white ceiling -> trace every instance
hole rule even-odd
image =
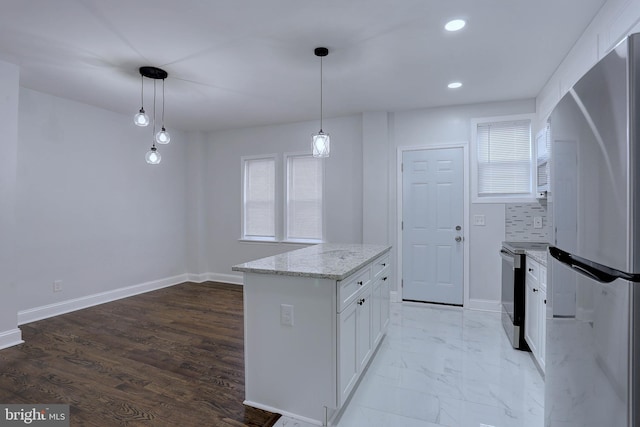
[[[394,111],[449,105],[535,97],[605,0],[149,0],[3,0],[0,9],[0,59],[20,65],[21,86],[132,115],[140,108],[140,65],[152,65],[166,69],[166,128],[213,130],[319,119],[319,59],[312,54],[315,47],[324,46],[331,51],[324,61],[324,117],[339,116],[366,111]],[[463,17],[468,24],[461,32],[449,33],[442,28],[448,20]],[[461,89],[449,90],[446,83],[457,79],[465,84]],[[151,95],[151,80],[147,80],[146,95]],[[147,112],[151,112],[151,97],[145,103]]]

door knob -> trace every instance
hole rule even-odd
[[[456,242],[460,242],[462,241],[462,237],[460,236],[456,236],[455,239]]]

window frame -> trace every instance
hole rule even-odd
[[[325,242],[326,224],[325,225],[326,217],[326,198],[325,171],[326,163],[323,158],[316,158],[321,164],[322,181],[320,223],[321,231],[321,236],[317,239],[289,237],[289,219],[288,215],[289,207],[289,159],[297,157],[313,157],[311,153],[307,152],[287,152],[283,154],[283,190],[282,229],[283,233],[281,242],[286,243],[319,244]]]
[[[536,189],[536,177],[535,173],[537,168],[536,161],[535,144],[535,140],[533,128],[535,121],[535,114],[523,114],[500,116],[476,118],[471,119],[471,181],[472,203],[527,203],[536,201],[535,193]],[[502,122],[522,121],[528,119],[530,128],[529,145],[530,150],[529,192],[525,194],[507,194],[501,195],[481,196],[478,192],[479,174],[478,153],[478,125]]]
[[[279,160],[277,154],[265,154],[261,155],[241,156],[241,233],[240,241],[255,242],[264,242],[271,243],[278,242],[280,234],[278,224],[280,200],[280,194],[278,182],[279,178]],[[246,205],[247,163],[256,160],[273,160],[274,164],[274,210],[273,214],[274,220],[274,236],[255,236],[246,234]]]

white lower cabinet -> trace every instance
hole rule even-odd
[[[545,371],[546,331],[546,267],[529,257],[526,257],[526,275],[525,284],[526,288],[525,297],[525,339],[529,346],[538,364],[543,372]]]
[[[372,338],[372,309],[373,305],[371,287],[368,287],[350,304],[338,315],[339,330],[338,335],[340,339],[338,353],[340,358],[339,367],[339,400],[340,404],[344,403],[350,394],[360,374],[365,367],[373,351]]]
[[[371,300],[372,290],[370,286],[356,301],[357,343],[357,353],[359,365],[359,372],[363,371],[372,353],[372,298]]]
[[[390,289],[389,285],[390,279],[388,275],[388,270],[385,274],[381,274],[375,282],[373,289],[372,312],[372,330],[373,346],[375,347],[381,339],[388,324],[389,318]]]
[[[539,300],[543,302],[540,305],[540,335],[538,356],[538,360],[540,365],[543,372],[545,371],[545,365],[546,343],[546,306],[547,296],[546,289],[541,289],[539,295]]]
[[[538,283],[534,283],[527,277],[526,283],[525,306],[525,339],[534,355],[539,353],[538,347],[540,339],[539,337],[538,300],[536,293],[538,291],[536,287]]]
[[[339,397],[339,402],[344,402],[348,397],[358,378],[359,366],[357,343],[358,343],[358,332],[357,305],[355,301],[348,306],[338,315],[339,339],[339,347],[338,351],[339,357],[338,383]]]
[[[375,348],[373,339],[378,338],[373,334],[384,333],[379,327],[381,323],[381,306],[380,301],[382,288],[378,286],[378,279],[374,285],[365,285],[353,301],[337,314],[339,328],[338,333],[339,341],[338,353],[340,362],[338,368],[339,388],[339,407],[347,400],[360,375],[364,370]],[[377,290],[378,298],[374,295]]]

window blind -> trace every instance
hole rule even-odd
[[[244,170],[245,174],[244,189],[244,236],[247,237],[275,238],[275,159],[271,158],[264,158],[262,159],[249,159],[244,161]]]
[[[477,127],[477,147],[478,195],[483,196],[531,194],[531,124],[529,120],[515,121],[487,123],[479,123]]]
[[[306,155],[304,156],[288,156],[287,161],[287,222],[286,226],[287,234],[286,239],[322,240],[323,172],[323,164],[321,159]]]

